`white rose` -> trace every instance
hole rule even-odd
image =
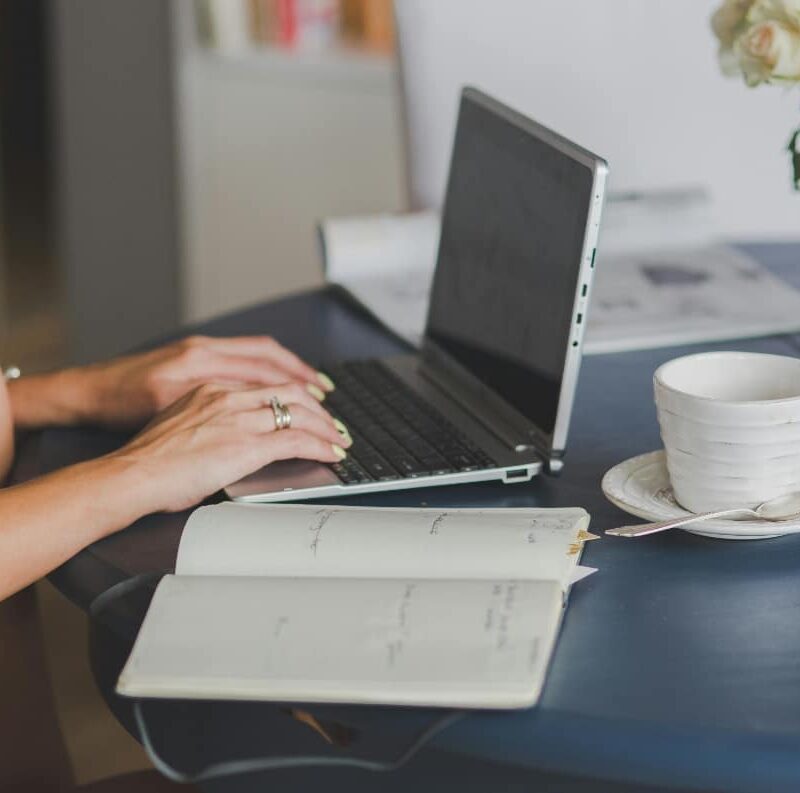
[[[780,22],[800,32],[800,0],[754,0],[747,14],[747,23],[754,24],[770,21]]]
[[[747,15],[756,0],[725,0],[713,15],[711,21],[712,29],[719,40],[722,49],[731,49],[740,27],[744,23]]]
[[[750,85],[757,85],[763,82],[800,80],[800,30],[771,20],[758,23],[750,27],[735,40],[733,47],[746,81]]]

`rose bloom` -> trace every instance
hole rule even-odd
[[[771,81],[800,81],[800,30],[776,21],[765,21],[753,25],[737,38],[733,47],[746,81],[750,85]]]
[[[754,0],[747,14],[748,23],[755,24],[762,22],[773,21],[781,23],[800,32],[800,0]]]
[[[800,0],[725,0],[712,17],[711,25],[720,43],[719,56],[722,69],[727,75],[742,73],[748,85],[754,86],[764,82],[800,81]]]
[[[712,28],[722,47],[728,49],[732,47],[737,35],[739,27],[745,22],[748,12],[756,0],[725,0],[712,17],[711,22]]]

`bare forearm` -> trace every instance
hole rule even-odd
[[[68,426],[89,421],[96,410],[95,401],[91,380],[91,367],[67,369],[47,374],[25,376],[9,383],[8,390],[14,423],[16,429],[31,429],[52,426]]]
[[[141,427],[157,412],[172,404],[202,383],[224,382],[244,386],[277,386],[296,382],[321,402],[334,386],[332,382],[269,337],[214,338],[192,337],[143,353],[129,355],[102,363],[72,368],[49,374],[22,377],[10,384],[9,388],[14,424],[18,430],[89,423],[109,427]]]
[[[88,545],[152,512],[186,510],[204,497],[275,461],[299,458],[330,464],[347,456],[340,443],[348,446],[353,442],[322,407],[316,396],[300,383],[251,387],[236,385],[203,385],[177,400],[120,450],[97,460],[82,463],[19,486],[0,491],[0,600],[55,568]],[[20,404],[20,423],[26,427],[51,422],[47,414],[28,410],[23,388],[14,389],[14,410]],[[271,403],[275,398],[291,406],[292,427],[279,431]],[[59,381],[40,381],[41,395]]]
[[[0,377],[0,486],[5,479],[11,467],[14,455],[14,431],[10,403],[5,381]]]
[[[144,472],[124,458],[109,456],[70,467],[28,483],[0,491],[0,600],[26,586],[58,566],[91,543],[128,525],[153,509],[146,496],[150,488]]]
[[[92,390],[89,388],[88,369],[72,368],[49,374],[24,376],[8,384],[8,391],[14,424],[17,429],[31,429],[52,426],[69,426],[89,420],[94,410]]]

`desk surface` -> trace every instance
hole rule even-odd
[[[677,531],[638,540],[606,538],[587,545],[582,562],[600,570],[575,588],[540,705],[523,713],[473,713],[437,738],[435,746],[455,756],[527,773],[535,769],[632,783],[727,791],[798,791],[800,781],[800,536],[749,542],[720,542]],[[486,506],[582,506],[591,513],[594,532],[627,521],[627,516],[605,501],[598,486],[603,472],[622,459],[660,447],[651,390],[651,374],[661,362],[701,346],[588,357],[583,364],[564,474],[556,479],[544,476],[529,484],[483,484],[350,498],[346,503],[379,505]],[[213,334],[270,333],[313,362],[393,353],[404,349],[360,312],[331,292],[316,292],[271,303],[208,323],[202,330]],[[275,706],[246,703],[166,703],[151,706],[150,714],[161,746],[191,766],[244,754],[310,748],[282,726],[265,741]],[[53,581],[71,600],[84,607],[107,586],[135,573],[172,568],[186,513],[172,516],[151,516],[84,551],[53,574]],[[17,481],[114,448],[122,439],[99,430],[52,430],[32,437],[22,450],[14,475]],[[125,723],[130,715],[111,691],[114,676],[142,612],[120,616],[115,630],[126,638],[117,648],[109,637],[93,640],[94,671],[111,707]],[[387,708],[331,708],[339,720],[399,737],[423,722],[420,713]],[[800,349],[799,337],[788,336],[713,345],[717,349],[744,349],[795,355]],[[777,266],[796,266],[797,248],[760,248],[757,253]]]

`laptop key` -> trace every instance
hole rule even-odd
[[[344,484],[355,484],[372,481],[371,477],[351,458],[346,458],[345,460],[332,464],[331,468]]]
[[[353,445],[349,451],[349,455],[353,457],[356,461],[370,476],[379,481],[386,481],[399,478],[398,471],[379,454],[362,441],[355,439]]]
[[[367,470],[374,479],[380,481],[388,481],[400,478],[397,472],[390,467],[384,460],[376,456],[370,456],[368,457],[361,457],[357,458],[362,467]]]
[[[413,477],[425,474],[429,472],[425,466],[406,453],[401,452],[389,457],[391,462],[399,471],[407,476]]]
[[[448,457],[449,461],[461,471],[467,471],[478,470],[480,467],[477,460],[471,456],[465,453],[460,453]]]
[[[406,448],[416,457],[421,460],[428,456],[436,453],[435,448],[425,441],[419,438],[416,438],[405,443]]]
[[[456,469],[441,456],[429,456],[421,459],[422,464],[433,474],[442,474],[453,473]]]

